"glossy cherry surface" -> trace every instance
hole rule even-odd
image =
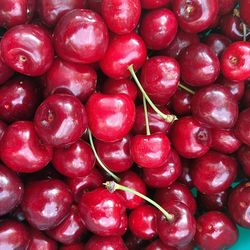
[[[174,109],[175,114],[180,115],[190,115],[191,113],[191,104],[192,94],[191,94],[186,91],[179,89],[177,89],[177,90],[173,96],[172,96],[171,100],[171,104],[173,111]]]
[[[39,106],[36,111],[34,119],[34,123],[36,131],[41,139],[46,143],[55,146],[63,146],[71,144],[79,140],[85,131],[87,127],[87,116],[85,108],[79,100],[75,97],[70,95],[64,94],[55,94],[46,98]]]
[[[26,219],[29,223],[31,225],[37,229],[42,230],[48,230],[53,228],[60,224],[64,219],[70,211],[71,206],[73,198],[68,186],[61,181],[56,179],[49,179],[47,180],[43,180],[35,181],[30,183],[25,187],[23,199],[21,205],[23,211]]]
[[[4,61],[9,67],[18,72],[30,76],[39,76],[43,74],[48,70],[52,63],[54,56],[54,52],[51,39],[46,30],[42,28],[37,25],[27,24],[16,26],[10,29],[6,32],[1,40],[1,54]]]
[[[59,56],[64,59],[71,62],[80,63],[91,63],[96,62],[102,58],[108,46],[108,32],[107,27],[102,18],[96,13],[90,10],[84,9],[74,9],[74,10],[67,12],[58,22],[55,28],[54,33],[54,43],[55,49]]]
[[[246,145],[242,145],[240,149],[238,150],[237,154],[237,158],[239,161],[243,169],[244,173],[247,177],[250,177],[250,147]]]
[[[194,187],[191,174],[191,167],[193,163],[193,160],[188,159],[184,158],[181,158],[182,172],[179,178],[178,177],[178,182],[179,182],[185,185],[190,188]]]

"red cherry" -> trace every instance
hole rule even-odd
[[[165,6],[166,5],[172,1],[170,0],[141,0],[141,2],[142,8],[147,9],[153,9]]]
[[[190,188],[194,187],[192,178],[191,173],[191,168],[193,164],[193,160],[189,160],[184,158],[181,158],[182,172],[179,178],[178,179],[179,182],[185,185]]]
[[[173,96],[172,95],[171,102],[171,106],[175,113],[175,114],[180,115],[190,115],[191,113],[191,104],[192,94],[191,94],[186,91],[182,91],[184,90],[177,89],[177,90]]]
[[[135,107],[134,103],[130,97],[124,94],[118,94],[110,95],[98,93],[94,93],[89,99],[87,103],[86,108],[88,119],[88,124],[91,131],[96,138],[103,141],[108,142],[112,142],[120,140],[129,133],[133,125],[135,117]]]
[[[78,63],[91,63],[99,61],[103,57],[106,50],[108,46],[108,31],[106,25],[101,17],[96,13],[90,10],[84,9],[74,9],[74,10],[67,12],[58,22],[55,28],[54,33],[54,45],[56,51],[60,57],[67,61]]]
[[[5,82],[13,76],[14,72],[11,68],[10,68],[3,62],[1,58],[1,54],[0,55],[0,85],[4,84]],[[0,52],[1,53],[1,50]]]
[[[65,245],[60,247],[60,250],[80,250],[85,249],[85,245],[82,243],[73,243],[75,244]]]
[[[1,54],[4,61],[9,67],[18,72],[30,76],[39,76],[45,73],[50,67],[53,61],[54,53],[51,39],[46,30],[45,30],[37,25],[27,24],[15,26],[6,32],[1,40]]]
[[[148,245],[145,249],[146,250],[176,250],[176,248],[171,246],[169,246],[165,244],[159,239],[158,239],[156,240],[155,240]]]
[[[220,0],[219,2],[218,0],[219,8],[219,13],[220,15],[224,15],[232,11],[235,6],[237,2],[237,0]]]
[[[239,0],[240,12],[240,16],[247,25],[250,25],[250,21],[249,12],[250,2],[247,0]]]
[[[250,177],[250,147],[246,145],[242,145],[242,147],[238,150],[237,155],[239,157],[237,157],[242,167],[244,174],[248,177]]]
[[[133,250],[144,249],[144,248],[147,243],[147,241],[137,237],[133,234],[131,233],[133,232],[129,231],[128,232],[125,236],[124,240],[126,245],[129,250]]]

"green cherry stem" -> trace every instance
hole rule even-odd
[[[88,128],[88,132],[90,145],[92,149],[94,154],[97,161],[104,170],[118,182],[120,182],[120,178],[110,171],[101,160],[98,155],[97,153],[94,145],[91,131]]]
[[[169,222],[173,221],[174,217],[174,215],[169,213],[162,207],[157,203],[148,197],[144,195],[137,191],[125,186],[119,184],[114,181],[108,181],[102,184],[111,192],[113,192],[117,190],[121,190],[127,192],[133,193],[134,195],[138,196],[143,199],[150,203],[150,204],[154,206],[161,211]]]
[[[146,135],[150,135],[151,134],[150,131],[149,122],[148,115],[147,106],[147,102],[144,95],[143,96],[143,101],[144,113],[145,117],[146,131]]]
[[[247,41],[246,40],[247,33],[246,35],[247,31],[247,28],[245,23],[242,23],[243,28],[242,26],[243,30],[243,41]]]
[[[184,85],[180,83],[179,82],[178,87],[193,95],[195,94],[195,92],[189,88]]]
[[[168,122],[172,122],[177,119],[175,115],[169,115],[165,114],[159,110],[151,100],[143,88],[135,73],[133,66],[134,65],[130,65],[128,68],[135,82],[145,98],[150,106],[152,107],[152,109],[166,121]]]

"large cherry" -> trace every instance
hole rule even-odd
[[[244,173],[247,177],[250,177],[250,147],[246,145],[242,145],[242,147],[238,150],[237,155],[239,157],[237,157],[243,169]]]
[[[26,186],[24,192],[24,196],[21,205],[23,211],[26,219],[29,223],[31,225],[37,229],[42,230],[48,230],[53,228],[60,224],[64,219],[70,211],[70,209],[73,199],[72,194],[69,189],[68,186],[61,181],[56,179],[50,179],[46,180],[42,180],[36,181],[30,183]]]
[[[86,105],[86,109],[88,118],[88,124],[91,131],[96,138],[103,141],[108,142],[112,142],[120,140],[129,133],[133,125],[135,117],[135,106],[133,101],[130,97],[125,94],[115,94],[111,95],[98,93],[94,93],[89,99]]]

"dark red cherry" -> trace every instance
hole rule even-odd
[[[107,50],[104,56],[100,62],[100,66],[104,74],[111,78],[118,79],[122,79],[130,77],[130,73],[127,68],[132,64],[136,72],[140,68],[146,60],[147,54],[146,47],[141,37],[134,33],[130,33],[125,35],[115,36],[110,42]]]
[[[154,50],[160,50],[166,48],[173,40],[177,32],[178,24],[175,16],[173,12],[170,10],[166,8],[162,8],[160,9],[152,10],[142,15],[142,18],[141,23],[139,29],[140,34],[144,41],[147,47]]]
[[[196,222],[189,209],[187,206],[180,202],[177,202],[173,200],[173,201],[166,203],[162,204],[162,206],[166,211],[174,216],[173,220],[170,222],[168,221],[161,211],[158,211],[157,218],[157,228],[160,240],[165,244],[171,246],[179,247],[184,246],[190,243],[195,235],[196,227]]]
[[[23,199],[21,205],[23,211],[26,219],[29,223],[31,225],[37,229],[42,230],[48,230],[54,228],[61,223],[70,211],[70,209],[73,199],[72,195],[67,185],[61,181],[56,179],[49,179],[47,180],[43,180],[35,181],[30,183],[25,187]]]
[[[209,150],[211,143],[211,133],[209,129],[202,125],[191,116],[186,116],[188,117],[183,117],[176,121],[171,128],[170,134],[171,136],[171,141],[178,154],[186,158],[196,158],[200,157],[205,154]]]
[[[240,163],[244,173],[247,177],[250,177],[250,147],[246,145],[242,145],[240,149],[238,150],[237,155],[239,157],[237,157]]]
[[[178,60],[180,65],[181,71],[181,76],[182,80],[190,85],[199,87],[211,84],[218,78],[220,71],[220,63],[218,58],[212,49],[208,45],[201,43],[197,44],[192,44],[183,50],[181,54],[179,55]],[[189,66],[192,65],[192,67]]]
[[[41,139],[46,143],[57,147],[62,146],[68,145],[73,143],[80,139],[87,127],[87,116],[85,108],[79,100],[75,97],[70,95],[62,94],[55,94],[46,98],[40,105],[37,109],[35,115],[34,119],[34,123],[36,131]]]
[[[80,217],[77,207],[74,205],[72,205],[71,210],[69,214],[64,220],[64,221],[54,228],[50,230],[47,230],[46,233],[53,239],[60,243],[68,245],[80,240],[82,236],[86,233],[86,229]]]
[[[183,90],[177,89],[177,90],[173,96],[172,95],[171,102],[171,106],[175,113],[175,114],[180,115],[190,115],[191,113],[191,104],[192,94],[188,93],[188,92]]]
[[[215,17],[217,16],[219,8],[217,0],[197,0],[193,1],[185,0],[174,0],[176,1],[172,1],[172,7],[174,12],[178,19],[178,23],[181,28],[182,29],[187,32],[192,33],[197,33],[202,31],[208,28],[213,22]]]
[[[233,157],[213,151],[209,151],[209,152],[197,160],[192,168],[192,176],[193,182],[198,191],[202,193],[209,194],[214,194],[226,190],[232,183],[235,179],[237,174],[237,162]]]
[[[237,186],[233,189],[229,196],[228,203],[228,211],[230,215],[236,223],[243,227],[250,228],[250,216],[249,212],[250,206],[250,182],[242,182]]]
[[[49,35],[46,30],[41,27],[37,25],[27,24],[16,26],[10,29],[6,32],[1,40],[1,55],[4,61],[9,67],[18,72],[30,76],[39,76],[45,73],[50,67],[53,61],[54,53],[51,39]]]
[[[195,237],[195,241],[199,248],[204,249],[211,250],[215,250],[226,249],[233,245],[237,241],[238,237],[238,230],[233,222],[224,214],[218,211],[210,211],[200,216],[197,221],[197,231]]]
[[[224,51],[224,52],[221,57],[221,71],[224,77],[229,79],[232,80],[239,81],[248,79],[250,76],[250,70],[249,66],[250,62],[250,42],[242,41],[238,41],[229,45]]]
[[[78,140],[78,141],[68,147],[55,149],[53,155],[52,164],[58,172],[65,176],[70,177],[72,178],[77,177],[85,176],[89,174],[93,168],[95,164],[95,157],[91,148],[88,143],[82,140]]]
[[[217,84],[215,84],[208,86],[204,87],[196,92],[192,97],[191,106],[192,113],[195,118],[201,122],[213,128],[223,129],[227,129],[232,128],[235,124],[237,120],[238,116],[238,105],[236,101],[233,97],[228,88]]]
[[[68,1],[60,0],[45,0],[41,1],[38,1],[37,4],[36,9],[39,15],[40,20],[45,24],[50,27],[55,26],[59,19],[66,13],[71,10],[84,8],[86,4],[86,0],[72,0]]]
[[[176,250],[176,248],[165,244],[159,239],[157,239],[153,241],[148,245],[147,246],[145,249],[146,250]]]
[[[240,112],[234,131],[237,138],[242,142],[250,146],[250,125],[249,127],[250,119],[250,108],[248,108]]]
[[[73,244],[61,246],[60,249],[61,250],[80,250],[85,249],[85,244],[81,243],[73,243]]]
[[[103,141],[108,142],[112,142],[120,140],[126,135],[128,134],[132,127],[135,119],[135,106],[133,101],[130,97],[125,94],[115,94],[111,95],[98,93],[94,93],[89,99],[87,103],[86,108],[88,119],[88,124],[91,131],[96,138]]]
[[[60,57],[67,61],[78,63],[91,63],[99,61],[103,56],[108,46],[108,32],[107,27],[102,18],[96,13],[90,10],[84,9],[74,9],[74,10],[67,12],[58,22],[55,28],[54,33],[54,43],[56,51]]]
[[[87,65],[83,65],[67,62],[58,58],[54,60],[52,65],[48,71],[45,77],[45,83],[44,94],[46,97],[53,94],[58,93],[64,93],[71,94],[79,98],[80,101],[85,102],[94,91],[96,87],[97,75],[95,71],[91,66]]]
[[[1,54],[0,55],[0,85],[4,84],[5,82],[13,76],[14,72],[14,71],[3,62],[1,58]],[[1,50],[0,52],[1,53]]]
[[[154,56],[147,60],[143,67],[142,67],[140,80],[143,88],[149,96],[152,101],[157,105],[166,105],[177,89],[180,77],[180,68],[178,62],[174,59],[170,57],[162,56]]]
[[[2,250],[13,249],[27,249],[29,244],[30,238],[30,233],[27,227],[23,224],[19,222],[12,220],[2,220],[0,223],[0,240],[1,244],[0,247]]]
[[[179,182],[185,185],[190,188],[194,187],[191,174],[191,168],[193,164],[193,160],[185,159],[186,158],[181,158],[182,172],[179,178],[178,177],[178,182]]]
[[[145,249],[142,247],[145,247],[147,245],[148,241],[146,240],[144,240],[135,236],[131,231],[128,231],[124,238],[125,243],[128,249],[130,250],[134,250]]]
[[[89,192],[83,194],[80,200],[79,204],[79,208],[80,214],[88,230],[100,236],[115,236],[120,234],[119,230],[123,219],[126,218],[125,208],[123,204],[122,198],[116,193],[111,193],[106,189],[101,187]]]
[[[176,182],[171,185],[165,188],[157,189],[154,198],[155,201],[160,204],[168,203],[172,201],[180,202],[186,205],[189,209],[192,214],[195,214],[196,210],[196,201],[192,194],[190,190],[186,185]]]
[[[4,27],[8,29],[12,27],[17,25],[22,24],[29,22],[32,18],[35,10],[36,5],[36,1],[34,0],[3,0],[1,1],[0,14],[0,27]]]
[[[240,16],[247,25],[250,25],[250,21],[249,12],[250,2],[247,0],[239,0],[240,12]]]
[[[119,0],[121,1],[113,0],[103,0],[101,4],[101,10],[102,16],[104,19],[109,29],[113,32],[120,35],[123,34],[127,34],[133,31],[136,27],[139,21],[141,12],[141,5],[140,0]]]
[[[21,201],[23,196],[23,184],[21,180],[14,172],[3,165],[0,165],[0,212],[0,216],[4,215],[8,213],[20,204]]]
[[[141,2],[142,8],[147,9],[153,9],[165,6],[172,1],[170,0],[141,0]]]
[[[174,149],[171,149],[167,159],[165,163],[161,166],[156,168],[144,168],[143,171],[143,179],[148,186],[156,188],[162,188],[166,187],[170,185],[180,176],[182,169],[180,159],[178,155]]]
[[[34,172],[39,170],[43,168],[51,161],[53,152],[51,146],[42,144],[35,131],[33,123],[29,121],[18,121],[13,123],[7,128],[3,137],[0,144],[0,152],[1,160],[10,168],[15,171],[20,172]]]
[[[84,249],[87,250],[107,250],[105,249],[114,250],[128,250],[123,240],[120,236],[108,236],[104,237],[96,235],[93,235],[88,241],[85,246]]]
[[[159,132],[149,135],[135,135],[131,140],[130,147],[131,155],[135,163],[136,163],[140,166],[146,168],[156,168],[162,166],[167,160],[170,150],[170,142],[168,138],[165,134],[161,132]]]

